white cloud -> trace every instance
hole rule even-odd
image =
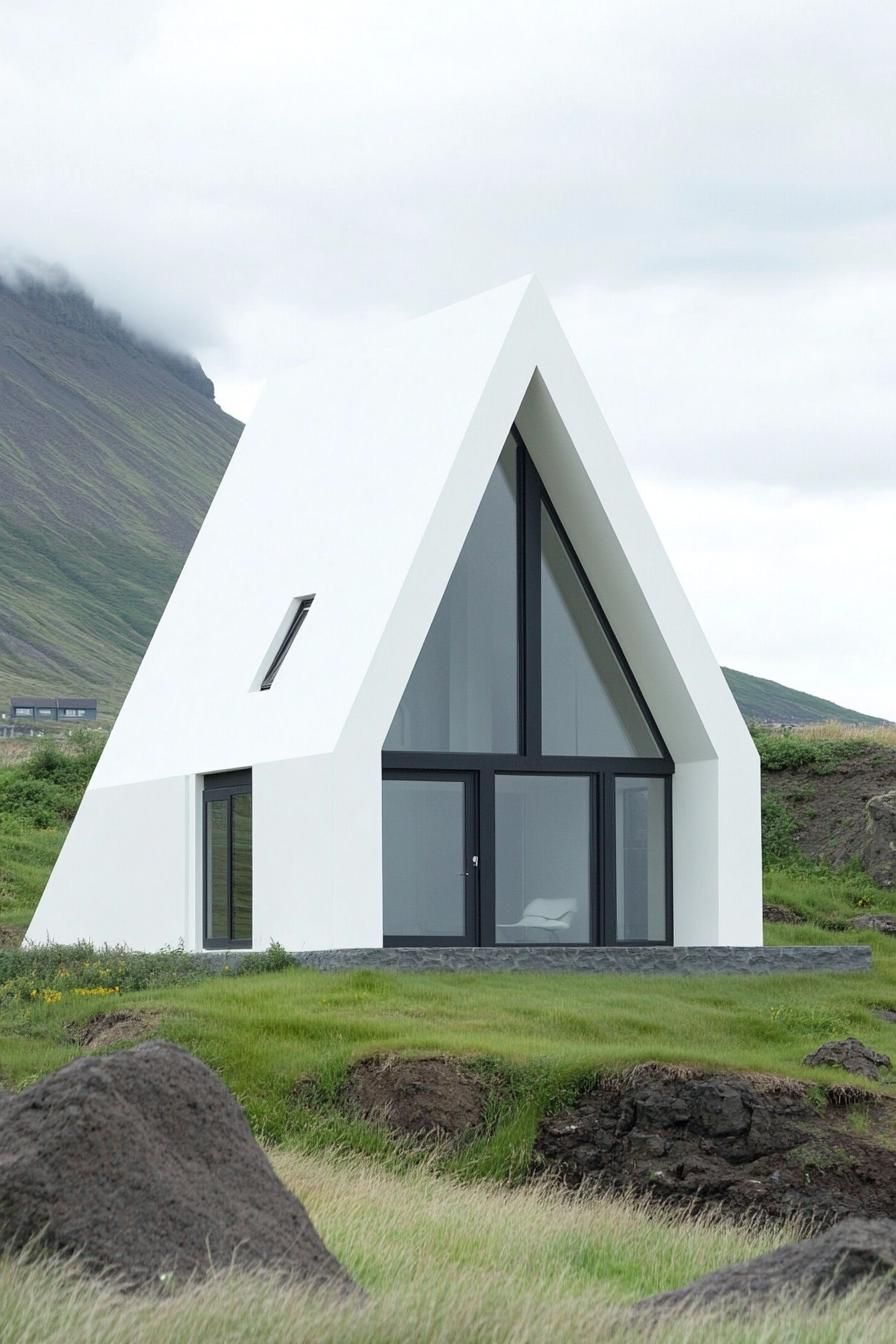
[[[896,721],[896,627],[889,616],[890,576],[896,572],[896,490],[821,497],[783,489],[744,487],[735,492],[720,486],[676,484],[644,477],[638,481],[665,544],[714,649],[723,664],[784,683],[862,711]]]
[[[551,293],[621,444],[637,469],[737,519],[746,497],[765,501],[790,488],[803,508],[858,516],[865,492],[895,489],[891,355],[896,314],[896,105],[891,94],[896,8],[886,0],[781,5],[779,0],[663,0],[436,2],[432,0],[254,0],[147,0],[138,6],[102,0],[6,0],[0,55],[0,158],[5,206],[0,243],[63,265],[151,334],[199,352],[229,409],[245,414],[263,377],[346,334],[430,308],[535,269]],[[846,650],[863,644],[852,598],[819,563],[817,587],[795,569],[771,589],[748,648],[749,670],[783,671],[790,620],[793,606],[844,604],[845,640],[804,682],[823,692],[815,675],[850,668],[842,697],[863,708],[867,681]],[[713,563],[733,584],[762,571],[774,540],[762,525],[735,551],[721,534]],[[862,553],[872,574],[893,560],[877,533],[865,532]],[[719,656],[737,664],[735,630],[720,626]],[[698,562],[688,584],[699,607],[710,579]],[[852,551],[838,560],[843,573],[853,573]],[[668,527],[692,527],[679,509]]]

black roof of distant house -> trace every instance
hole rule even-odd
[[[97,719],[97,700],[92,698],[24,696],[11,696],[9,714],[12,719],[70,720],[75,719]]]

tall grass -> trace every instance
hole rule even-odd
[[[327,1244],[369,1294],[367,1305],[335,1300],[255,1276],[223,1275],[201,1286],[186,1286],[161,1299],[118,1295],[112,1287],[87,1283],[68,1268],[0,1259],[0,1339],[21,1344],[224,1344],[237,1340],[261,1344],[503,1344],[580,1344],[581,1340],[660,1344],[831,1343],[856,1339],[878,1344],[893,1338],[893,1320],[868,1292],[824,1309],[802,1307],[794,1299],[747,1319],[741,1311],[716,1321],[692,1314],[676,1322],[633,1315],[629,1305],[645,1295],[680,1285],[731,1262],[760,1254],[792,1236],[796,1229],[766,1230],[664,1213],[627,1199],[583,1199],[531,1187],[518,1191],[464,1186],[421,1169],[399,1178],[363,1162],[275,1153],[274,1163],[284,1181],[300,1196]]]
[[[834,721],[822,723],[801,725],[793,729],[793,732],[806,739],[817,741],[844,741],[896,748],[896,725],[859,725]]]

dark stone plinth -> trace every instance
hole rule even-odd
[[[731,974],[768,974],[794,972],[854,972],[871,970],[871,949],[864,945],[797,945],[764,947],[551,947],[547,946],[358,948],[299,952],[290,955],[298,966],[327,971],[343,971],[360,969],[410,971],[488,971],[573,972],[597,974],[704,975]],[[246,953],[200,953],[205,962],[214,959],[235,968]]]

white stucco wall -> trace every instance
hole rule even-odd
[[[678,766],[673,791],[676,942],[694,944],[761,943],[758,759],[743,722],[585,380],[537,283],[519,282],[392,331],[340,356],[305,365],[269,387],[238,446],[140,669],[31,927],[31,939],[89,937],[149,948],[179,941],[197,947],[202,929],[196,797],[203,773],[253,767],[254,938],[257,947],[275,939],[295,949],[381,945],[381,745],[511,424],[515,419]],[[294,598],[314,593],[314,604],[269,693],[254,691],[262,664]]]

